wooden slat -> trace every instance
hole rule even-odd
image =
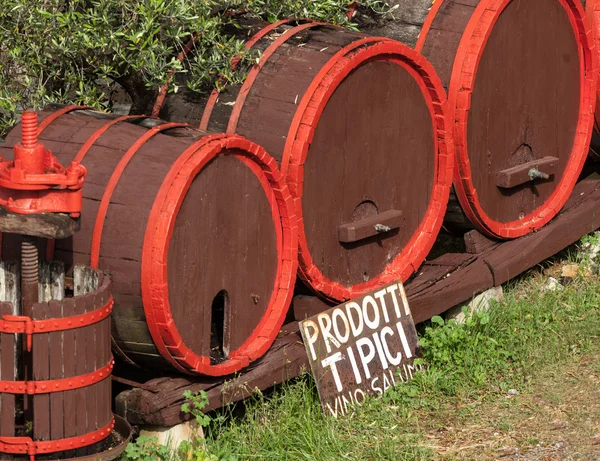
[[[76,435],[83,435],[87,433],[87,408],[86,401],[88,388],[80,388],[75,391],[75,413]],[[87,357],[86,348],[86,328],[80,328],[75,330],[75,376],[86,374],[86,361]],[[82,296],[74,298],[75,311],[75,315],[83,314],[86,309],[85,298]],[[82,448],[76,451],[79,457],[87,454]]]
[[[72,377],[76,375],[75,371],[76,355],[76,345],[75,330],[66,330],[63,334],[63,351],[65,359],[63,365],[63,377]],[[76,428],[76,403],[75,398],[76,390],[71,391],[67,391],[63,393],[64,411],[64,437],[72,437],[77,435]],[[68,298],[63,301],[63,317],[75,315],[75,308],[73,298]]]
[[[11,303],[13,315],[20,315],[20,267],[19,263],[12,261],[0,261],[0,301]],[[14,368],[14,375],[16,379],[22,378],[18,370],[18,366],[21,355],[21,340],[15,335],[15,359],[13,360]]]
[[[38,265],[38,298],[39,302],[47,302],[52,299],[51,294],[50,270],[50,266],[42,261]]]
[[[50,334],[50,379],[58,379],[63,378],[63,361],[69,357],[63,351],[63,332],[55,332]],[[64,409],[63,402],[64,392],[56,392],[50,394],[50,418],[51,426],[50,435],[53,440],[64,438]],[[59,300],[53,300],[49,302],[49,312],[50,318],[60,318],[63,316],[62,307],[62,302]]]
[[[99,424],[102,426],[106,424],[111,420],[112,416],[111,379],[106,379],[99,384],[100,388],[99,399],[100,397]],[[111,319],[106,319],[99,323],[98,347],[102,351],[101,358],[103,364],[107,363],[112,358],[111,347]],[[99,303],[102,305],[106,304],[110,298],[110,289],[102,289]],[[107,286],[110,286],[110,281],[107,281]]]
[[[15,380],[15,350],[16,340],[15,335],[3,333],[0,336],[0,379],[5,380]],[[0,397],[0,436],[15,436],[15,395],[4,393]],[[0,303],[0,315],[11,314],[13,309],[12,303],[6,303]]]
[[[51,299],[57,300],[61,300],[64,298],[65,286],[65,264],[61,261],[53,261],[49,264],[50,272],[50,285]]]
[[[50,440],[50,398],[49,394],[38,394],[33,396],[32,400],[33,404],[33,436],[34,440]],[[33,380],[48,380],[50,375],[49,356],[50,351],[49,346],[49,334],[37,334],[33,336],[32,360],[33,364],[32,369],[32,376]],[[49,319],[49,309],[47,303],[38,303],[33,305],[32,310],[32,318],[35,320]]]
[[[96,329],[100,328],[97,324],[86,327],[82,329],[86,337],[86,349],[85,372],[89,373],[104,365],[102,362],[102,351],[100,349],[96,335]],[[102,405],[102,402],[98,402],[98,387],[102,385],[99,383],[85,388],[87,409],[87,431],[88,433],[98,429],[98,405]],[[92,293],[84,296],[86,312],[94,311],[96,308],[95,304],[96,298]]]

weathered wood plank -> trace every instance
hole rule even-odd
[[[50,359],[49,379],[59,379],[63,378],[63,361],[71,359],[63,352],[63,332],[54,332],[49,334],[49,361]],[[64,438],[64,409],[63,402],[64,392],[56,392],[50,394],[50,435],[53,440]],[[49,301],[49,318],[60,318],[63,316],[62,307],[62,302],[57,299]]]
[[[33,335],[32,346],[32,377],[34,381],[48,380],[50,375],[50,359],[49,334],[38,334]],[[34,440],[50,440],[50,394],[37,394],[32,397],[33,405],[33,436]],[[32,318],[35,320],[43,320],[49,318],[49,308],[47,303],[35,303],[32,308]]]
[[[16,340],[13,334],[2,333],[0,336],[0,379],[10,381],[15,380],[15,368]],[[15,435],[15,395],[6,393],[0,395],[0,436],[9,437]],[[2,302],[0,305],[0,315],[12,314],[13,306],[11,303]]]
[[[63,377],[72,377],[76,375],[75,370],[75,363],[77,359],[76,352],[76,345],[75,330],[66,330],[63,334],[63,354],[71,359],[65,360],[63,366]],[[77,391],[73,390],[63,392],[64,412],[65,416],[64,423],[64,437],[72,437],[76,435],[76,407],[75,394]],[[68,298],[63,301],[63,316],[67,317],[75,315],[75,307],[73,298]]]
[[[490,239],[482,235],[478,230],[472,230],[464,234],[464,240],[467,253],[472,254],[479,254],[485,251],[490,249],[494,246],[499,244],[499,242]]]
[[[68,214],[54,213],[32,214],[33,215],[11,213],[4,208],[0,208],[0,232],[21,234],[44,238],[63,239],[71,236],[80,230],[81,224],[79,219],[73,219]]]
[[[255,389],[266,389],[299,375],[302,371],[308,369],[305,350],[299,334],[293,333],[276,340],[269,352],[261,359],[260,364],[245,373],[238,378],[231,380],[224,384],[209,384],[205,382],[194,383],[186,379],[180,378],[161,383],[164,390],[155,393],[139,388],[117,395],[117,411],[134,424],[154,424],[166,426],[177,424],[190,417],[181,412],[181,406],[184,402],[183,393],[185,389],[194,392],[201,390],[208,392],[209,404],[205,410],[206,412],[243,399],[253,394]],[[164,405],[163,396],[168,398],[168,405]]]

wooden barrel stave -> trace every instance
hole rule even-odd
[[[193,102],[206,111],[202,120],[209,129],[226,126],[230,133],[235,131],[262,145],[279,163],[297,200],[297,212],[300,218],[300,274],[316,293],[333,301],[348,299],[395,278],[406,280],[419,266],[432,246],[441,225],[441,216],[446,205],[452,161],[452,155],[446,141],[446,121],[442,104],[444,97],[438,80],[428,63],[406,47],[391,41],[316,23],[300,23],[281,24],[255,42],[263,52],[260,63],[249,70],[249,76],[243,85],[227,89],[210,112],[211,103]],[[402,208],[400,231],[381,238],[372,238],[353,244],[341,244],[338,240],[337,227],[375,215]],[[171,120],[186,120],[196,124],[198,118],[188,120],[190,96],[184,93],[168,95],[161,115]],[[379,77],[395,84],[391,88],[397,88],[388,99],[385,86],[376,84]],[[364,134],[348,141],[355,129],[363,125],[374,134]],[[409,172],[422,173],[422,181],[415,185]],[[316,124],[329,119],[331,133]],[[398,107],[411,107],[403,117]],[[346,111],[346,100],[355,105]],[[330,176],[337,170],[337,184]],[[333,129],[338,114],[341,122]],[[333,133],[337,142],[328,143]],[[360,110],[360,103],[372,109]],[[402,146],[392,151],[388,146]],[[328,241],[320,244],[321,236]]]
[[[124,170],[111,196],[101,235],[99,265],[112,274],[116,305],[113,315],[113,344],[129,361],[144,367],[160,368],[173,367],[183,372],[216,375],[228,374],[238,370],[263,354],[274,339],[289,307],[297,265],[295,220],[291,198],[274,163],[259,147],[240,138],[217,135],[210,137],[201,132],[185,129],[167,135],[158,133],[141,145]],[[108,130],[88,151],[83,162],[89,169],[84,191],[82,230],[72,238],[56,242],[55,257],[71,265],[90,262],[93,236],[101,201],[107,199],[107,186],[128,149],[149,130],[130,123],[121,122]],[[108,121],[80,114],[59,117],[39,137],[64,165],[73,159],[87,139]],[[181,207],[171,214],[155,209],[162,193],[178,183],[179,168],[194,180],[185,192]],[[153,255],[162,243],[167,251],[162,260],[169,293],[153,282],[162,269],[156,272]],[[162,332],[158,319],[162,306],[165,301],[174,323],[170,331]],[[150,239],[150,230],[173,221],[168,239],[158,233]],[[215,356],[211,339],[218,335],[226,356]],[[188,356],[178,357],[177,342],[168,335],[179,337]],[[223,317],[217,329],[213,335],[211,318],[213,314]],[[19,140],[17,129],[7,137],[7,146]],[[185,157],[183,153],[199,142],[198,151]],[[216,298],[226,304],[215,311],[213,304]],[[248,266],[259,266],[261,270],[248,270]],[[224,289],[228,299],[218,298]],[[11,240],[4,239],[5,252]],[[156,216],[172,216],[157,221]]]

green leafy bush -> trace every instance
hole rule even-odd
[[[310,0],[131,0],[3,0],[0,10],[0,138],[15,123],[18,113],[25,108],[38,109],[51,102],[86,104],[99,110],[109,110],[114,106],[116,91],[124,89],[133,103],[132,113],[146,113],[161,85],[171,84],[170,72],[186,72],[185,66],[176,57],[195,36],[195,49],[191,56],[189,86],[195,91],[203,92],[212,88],[220,75],[222,85],[238,82],[245,76],[231,71],[233,58],[244,55],[243,43],[226,33],[226,28],[236,24],[236,11],[273,21],[282,17],[304,17],[351,26],[345,13],[352,0],[328,0],[321,2]],[[378,11],[383,9],[384,2],[380,0],[366,0],[363,6]]]
[[[426,327],[420,342],[424,352],[424,361],[443,376],[447,385],[447,391],[453,393],[459,385],[466,379],[472,380],[472,385],[479,386],[485,385],[492,375],[488,371],[493,370],[499,373],[507,369],[511,355],[503,341],[489,330],[490,314],[486,312],[471,312],[464,307],[466,318],[465,323],[458,323],[454,320],[445,321],[437,315],[431,319],[431,325]]]

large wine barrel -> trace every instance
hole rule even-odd
[[[598,73],[600,66],[600,1],[596,0],[581,0],[585,10],[587,19],[591,32],[594,44],[594,48],[597,59],[597,65],[596,70]],[[600,107],[597,103],[595,114],[595,128],[597,132],[600,132]],[[600,79],[598,79],[597,86],[597,100],[600,96]]]
[[[56,241],[54,255],[71,267],[78,262],[100,267],[112,274],[115,303],[113,314],[113,344],[117,352],[129,361],[144,367],[172,367],[181,372],[216,376],[230,374],[245,367],[265,353],[277,335],[289,308],[297,270],[297,227],[292,198],[273,159],[260,147],[239,136],[211,135],[175,124],[135,117],[107,118],[102,114],[79,110],[68,114],[45,114],[39,139],[65,166],[75,158],[87,167],[80,232],[69,239]],[[5,235],[2,243],[5,255],[15,248],[14,240]],[[6,146],[19,142],[20,127],[7,136]],[[3,157],[11,157],[11,149],[2,147]]]
[[[329,300],[340,301],[358,296],[395,279],[405,280],[419,267],[431,248],[441,227],[451,183],[453,152],[447,129],[449,123],[445,111],[445,94],[431,65],[413,50],[395,41],[367,36],[315,22],[280,21],[259,30],[248,42],[247,47],[262,51],[259,62],[251,67],[244,83],[202,99],[188,91],[184,82],[179,82],[180,91],[167,96],[159,116],[166,119],[200,124],[202,128],[238,133],[262,145],[279,163],[298,204],[300,275],[316,293]]]
[[[596,94],[596,78],[591,39],[582,7],[577,0],[438,0],[434,4],[425,22],[416,46],[433,64],[448,91],[449,109],[454,120],[454,137],[456,148],[455,192],[464,211],[474,225],[489,236],[500,238],[519,237],[543,226],[558,213],[571,193],[585,161],[592,131]]]

